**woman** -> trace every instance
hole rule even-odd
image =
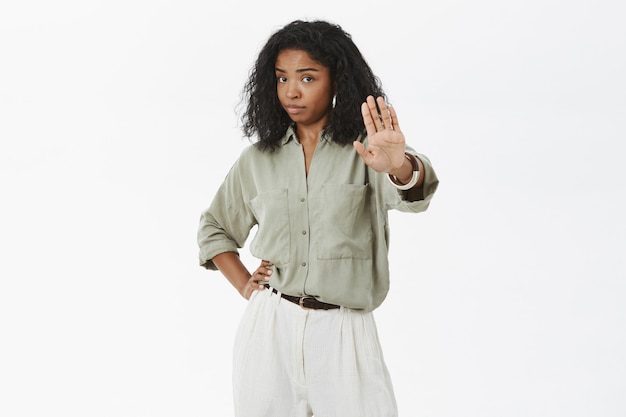
[[[218,190],[209,208],[202,213],[198,235],[201,266],[220,271],[249,302],[235,340],[233,381],[236,416],[247,417],[357,417],[397,416],[393,389],[379,344],[373,312],[384,300],[389,288],[388,241],[388,209],[417,213],[426,210],[439,182],[427,158],[407,146],[394,108],[387,104],[380,83],[347,33],[337,25],[322,21],[293,21],[272,35],[260,52],[243,92],[247,106],[242,118],[244,135],[257,140],[243,151]],[[251,274],[237,255],[255,225],[259,227],[249,247],[252,255],[263,261]]]

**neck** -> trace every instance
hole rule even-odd
[[[311,142],[316,143],[319,139],[321,133],[323,129],[322,125],[304,125],[297,124],[296,129],[297,137],[301,143],[307,142]]]

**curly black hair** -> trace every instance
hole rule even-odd
[[[251,139],[256,135],[258,139],[255,144],[262,150],[272,151],[278,148],[286,130],[292,122],[289,116],[280,104],[276,90],[275,62],[280,51],[287,49],[303,50],[308,53],[312,59],[329,68],[332,80],[337,87],[335,107],[331,111],[328,122],[324,129],[334,142],[345,145],[350,144],[364,132],[364,126],[360,108],[368,95],[385,97],[379,78],[375,75],[348,33],[338,25],[319,20],[311,21],[296,20],[281,28],[272,35],[260,52],[242,91],[242,101],[246,109],[241,117],[243,134]]]

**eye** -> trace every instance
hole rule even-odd
[[[286,77],[278,76],[277,78],[277,82],[280,83],[285,83],[287,81]]]
[[[302,78],[302,81],[305,83],[309,83],[313,81],[314,80],[313,77],[307,76],[306,76]]]

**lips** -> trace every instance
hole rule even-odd
[[[297,114],[301,112],[304,108],[303,106],[291,105],[287,105],[283,108],[290,114]]]

